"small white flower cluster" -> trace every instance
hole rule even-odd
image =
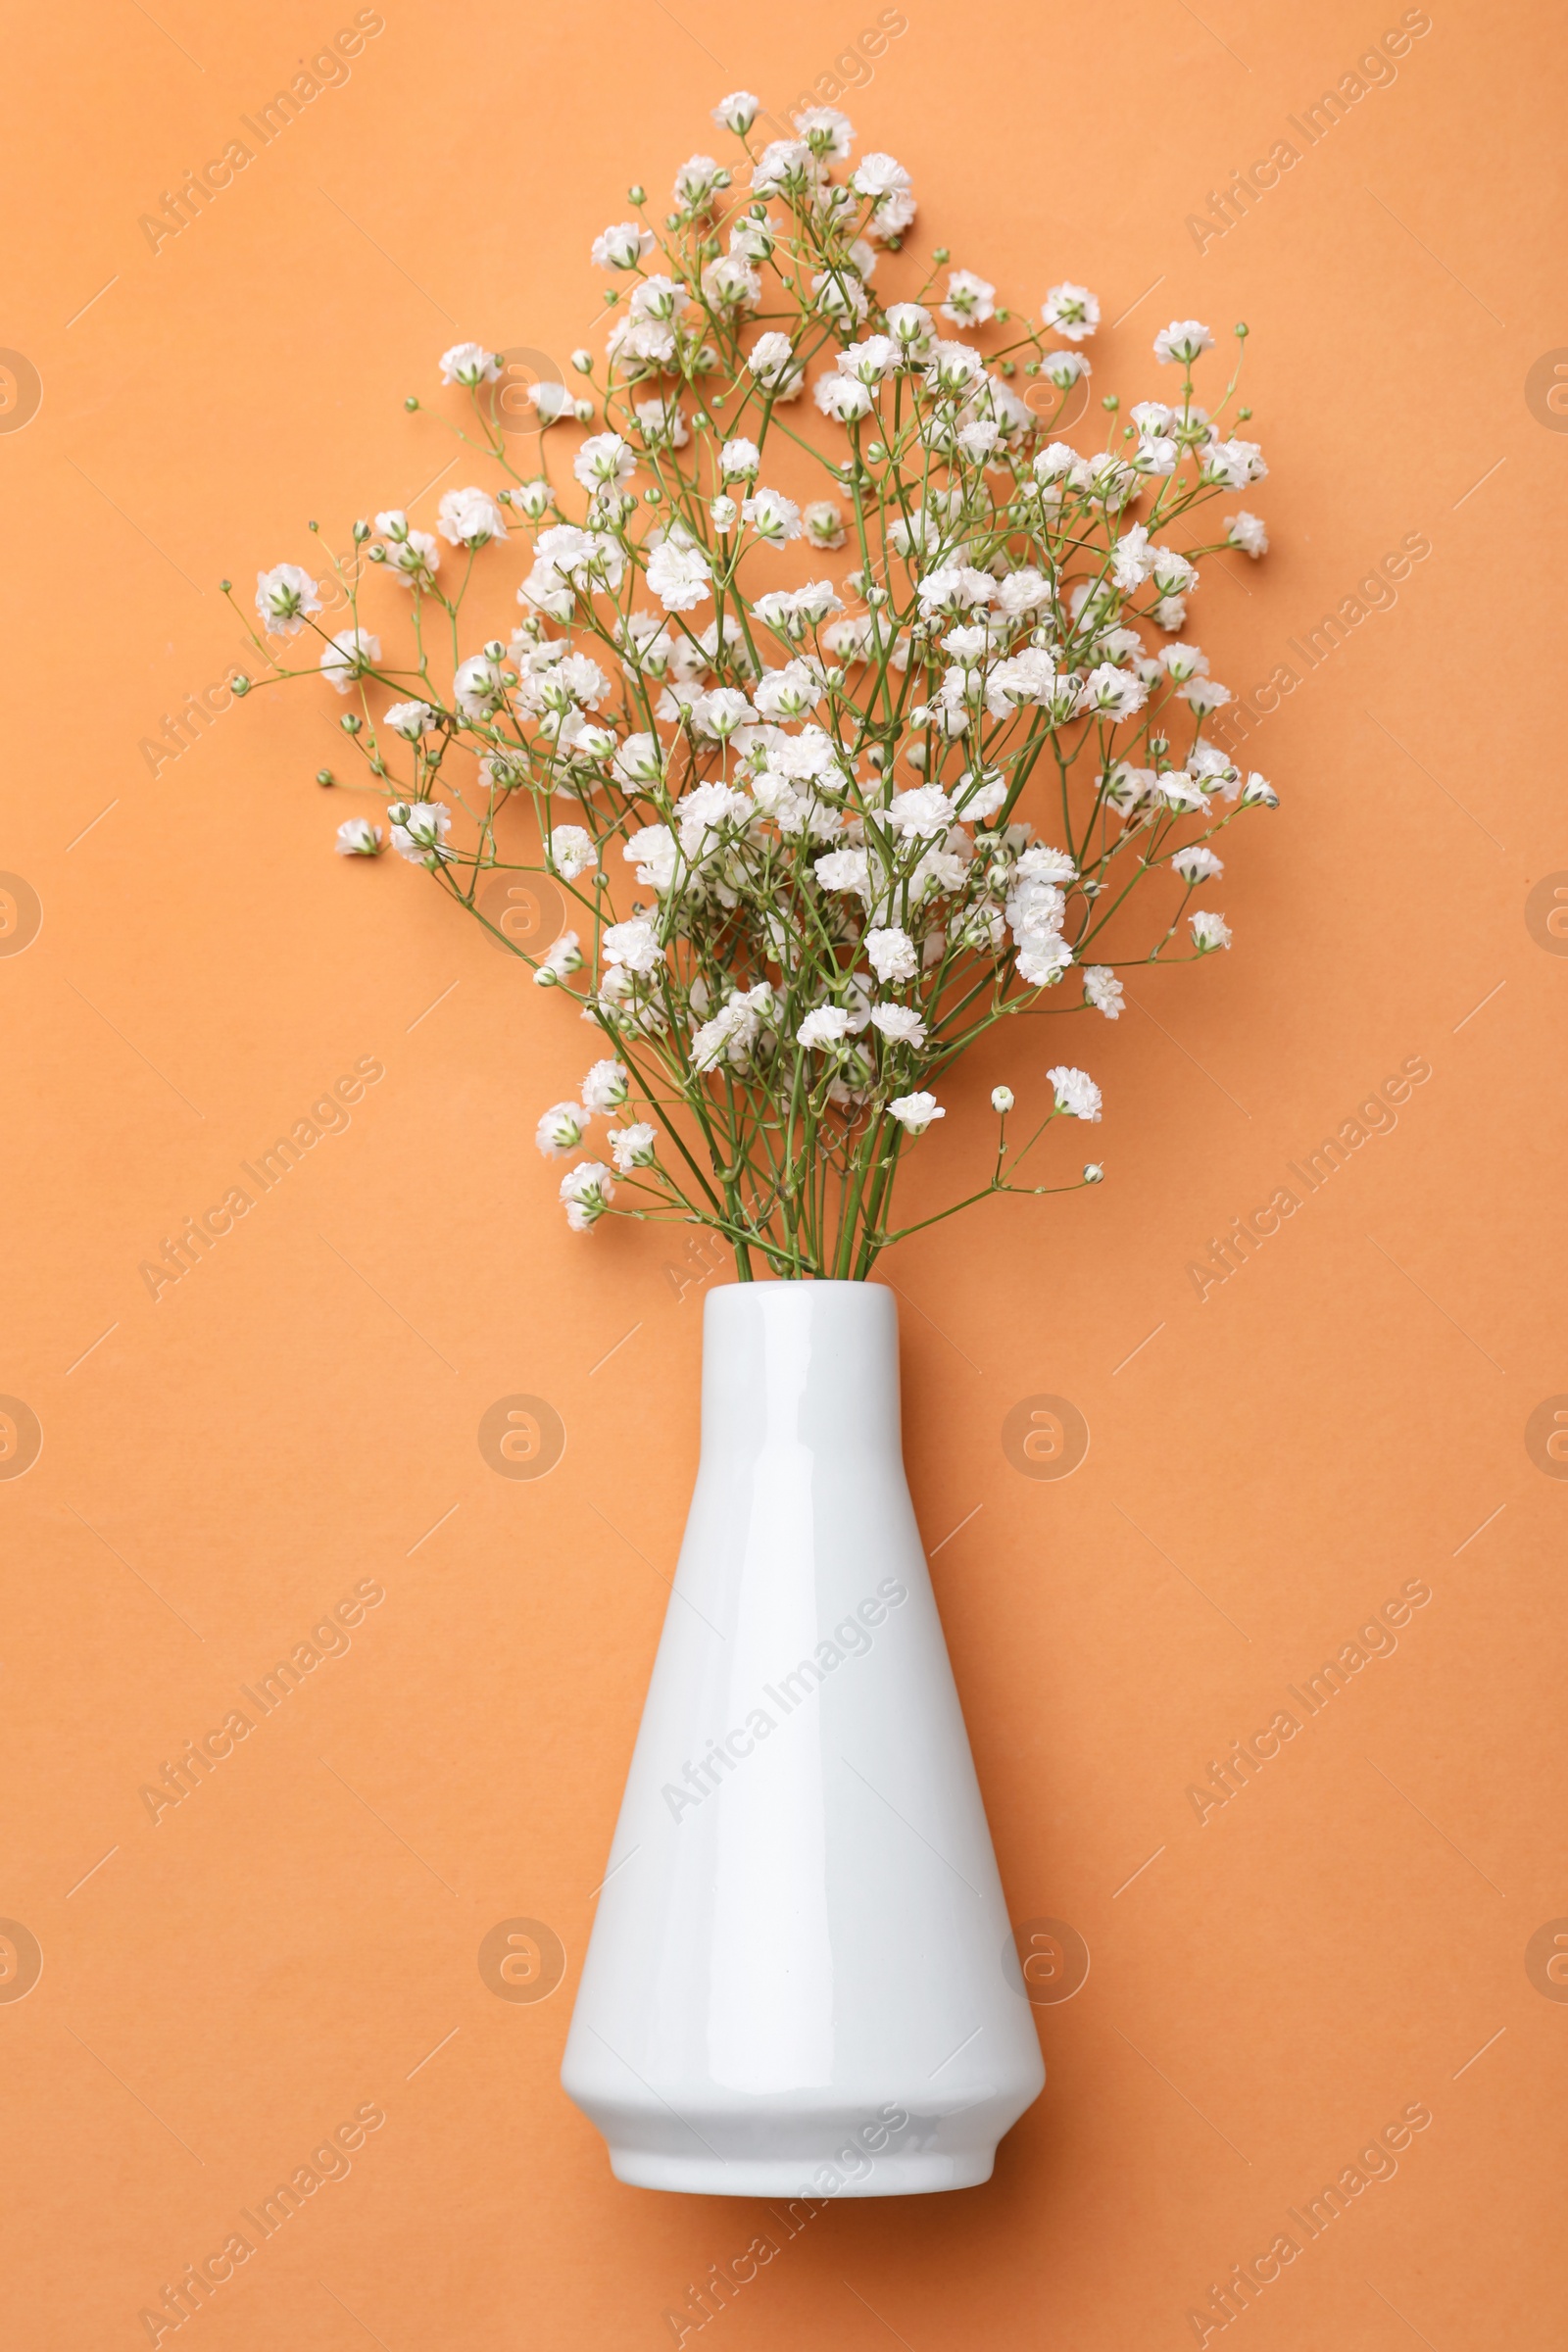
[[[503,356],[469,340],[441,356],[442,384],[468,400],[501,480],[443,490],[430,532],[394,508],[355,526],[356,565],[336,567],[351,625],[326,633],[322,585],[289,563],[258,575],[257,614],[273,644],[313,632],[318,672],[351,704],[340,723],[386,801],[390,846],[485,919],[487,874],[537,872],[571,903],[570,928],[525,952],[537,983],[571,994],[612,1050],[537,1125],[541,1153],[571,1158],[597,1117],[626,1114],[560,1184],[573,1230],[617,1214],[706,1222],[733,1245],[743,1270],[860,1275],[899,1234],[891,1198],[906,1145],[950,1116],[935,1085],[995,1027],[1023,1013],[1121,1016],[1127,968],[1228,948],[1225,917],[1189,901],[1223,876],[1216,836],[1276,793],[1230,757],[1223,714],[1232,698],[1185,631],[1205,555],[1267,552],[1265,523],[1239,506],[1202,530],[1200,511],[1267,476],[1234,379],[1207,408],[1194,386],[1215,337],[1203,322],[1175,318],[1152,338],[1164,394],[1117,408],[1102,447],[1079,447],[1063,426],[1102,318],[1094,292],[1063,277],[1021,313],[970,267],[896,277],[918,210],[909,172],[885,152],[854,159],[854,125],[833,107],[805,108],[787,139],[753,141],[760,101],[734,90],[711,111],[741,150],[733,165],[697,153],[679,167],[662,227],[633,188],[632,214],[593,239],[591,262],[608,276],[605,351],[572,355],[587,391],[532,387],[540,456],[529,473],[492,415]],[[1045,1114],[1015,1147],[1012,1086],[991,1090],[1001,1127],[994,1175],[959,1200],[1055,1188],[1021,1181],[1020,1161],[1054,1118],[1101,1119],[1096,1082],[1063,1061],[1027,1086]],[[514,546],[516,616],[509,633],[461,635],[470,583],[488,596]],[[337,828],[343,856],[379,856],[382,829],[362,816]],[[382,659],[403,596],[413,601],[414,658]],[[377,570],[393,579],[390,611],[368,627],[359,600]],[[1136,888],[1155,904],[1142,937],[1127,906]],[[445,684],[430,648],[454,646]]]

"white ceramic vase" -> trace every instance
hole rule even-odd
[[[723,1285],[706,1298],[700,1466],[680,1558],[582,1976],[563,2067],[564,2087],[606,2136],[615,2177],[639,2186],[707,2194],[796,2196],[906,2194],[970,2186],[990,2178],[997,2141],[1039,2093],[1046,2079],[902,1459],[896,1298],[885,1285],[805,1281]]]

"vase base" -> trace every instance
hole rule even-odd
[[[826,2166],[813,2173],[798,2159],[751,2156],[725,2160],[712,2156],[674,2155],[634,2149],[610,2152],[613,2177],[629,2185],[674,2193],[826,2202],[840,2199],[927,2194],[977,2186],[991,2179],[996,2149],[989,2147],[965,2153],[913,2152],[879,2156],[859,2179],[838,2172],[837,2185],[828,2185]]]

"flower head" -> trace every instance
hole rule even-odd
[[[1189,915],[1188,919],[1198,956],[1201,956],[1229,948],[1232,943],[1232,932],[1221,914],[1205,910],[1197,910]]]
[[[290,636],[296,634],[310,616],[322,610],[317,583],[300,566],[281,563],[270,571],[258,571],[256,608],[263,624],[270,632]]]
[[[353,628],[339,633],[328,641],[320,657],[320,669],[340,694],[347,695],[355,682],[382,660],[379,638],[359,628]]]
[[[1174,320],[1156,334],[1152,346],[1154,359],[1161,364],[1181,363],[1190,366],[1213,346],[1213,337],[1209,328],[1199,320]]]
[[[1065,280],[1050,289],[1042,308],[1044,323],[1070,341],[1077,342],[1094,333],[1101,316],[1098,298],[1087,288]]]
[[[606,1131],[616,1172],[625,1175],[655,1165],[657,1157],[656,1148],[657,1130],[648,1122],[635,1122],[623,1128],[612,1127]]]
[[[536,1128],[536,1147],[547,1157],[564,1156],[578,1147],[583,1139],[585,1120],[583,1107],[573,1102],[563,1102],[552,1106],[541,1115]]]
[[[565,1207],[568,1227],[575,1232],[589,1231],[603,1215],[613,1197],[615,1189],[611,1169],[602,1162],[581,1161],[562,1179],[558,1195]]]
[[[346,820],[337,827],[335,849],[339,855],[374,858],[380,854],[383,844],[382,830],[364,817],[354,817]]]
[[[447,385],[460,384],[470,388],[498,380],[502,370],[498,356],[475,342],[461,342],[451,347],[442,355],[440,363],[442,382]]]
[[[445,861],[453,855],[444,846],[451,827],[451,810],[441,803],[403,803],[390,804],[387,812],[391,825],[392,846],[409,861],[427,865]]]
[[[1100,1088],[1086,1072],[1071,1066],[1061,1065],[1050,1069],[1047,1074],[1054,1088],[1056,1111],[1092,1123],[1098,1123],[1102,1115],[1102,1097]]]
[[[572,883],[597,864],[597,855],[592,838],[585,828],[574,824],[564,824],[554,828],[549,835],[547,853],[550,866],[565,880]]]
[[[629,1073],[624,1064],[613,1058],[606,1058],[593,1063],[583,1080],[581,1094],[583,1105],[589,1113],[602,1114],[620,1107],[627,1101],[629,1093]]]
[[[706,557],[698,546],[665,539],[648,560],[646,575],[649,587],[668,612],[686,612],[711,595],[711,572]]]
[[[507,522],[500,509],[489,493],[477,487],[450,490],[442,496],[438,506],[438,529],[449,544],[471,551],[507,536]]]
[[[918,1091],[892,1101],[887,1105],[887,1111],[912,1138],[920,1135],[933,1121],[946,1117],[945,1109],[938,1104],[934,1096],[926,1091]]]
[[[611,271],[621,271],[635,269],[641,260],[655,248],[654,232],[643,228],[639,222],[629,221],[612,225],[595,238],[591,250],[591,259],[596,266]]]
[[[760,110],[760,101],[753,93],[739,90],[726,94],[711,111],[711,119],[719,125],[742,137],[749,131]]]

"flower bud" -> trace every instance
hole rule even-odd
[[[991,1099],[992,1106],[999,1114],[1004,1116],[1013,1108],[1015,1099],[1011,1090],[1004,1086],[998,1086],[992,1092]]]
[[[1103,1180],[1104,1171],[1102,1165],[1091,1162],[1085,1164],[1083,1172],[1083,1181],[1087,1184],[1097,1184]]]

